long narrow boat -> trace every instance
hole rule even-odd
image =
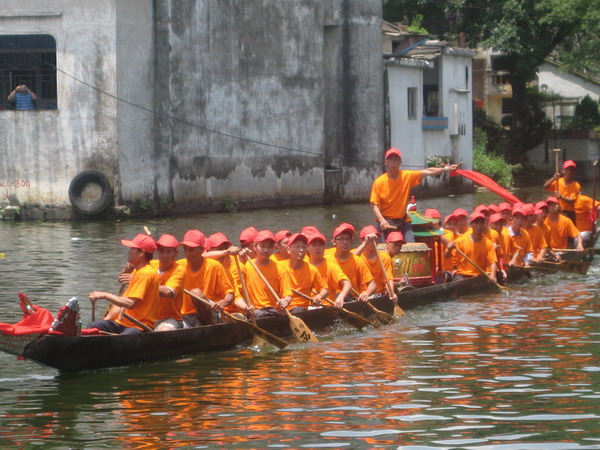
[[[130,335],[113,335],[65,336],[43,333],[17,336],[0,333],[0,350],[66,372],[76,372],[122,366],[178,358],[206,352],[224,351],[250,342],[252,335],[250,328],[238,323],[221,324],[164,332],[154,332]],[[447,300],[469,294],[480,293],[496,289],[486,276],[431,286],[399,293],[399,306],[407,310],[433,302]],[[329,309],[317,308],[300,313],[299,317],[313,330],[322,330],[337,324],[337,316]],[[293,336],[286,316],[258,319],[257,325],[277,336],[287,338]],[[344,305],[349,310],[370,318],[374,318],[374,312],[362,302],[354,301]],[[386,296],[373,298],[371,302],[376,308],[391,314],[395,305]]]

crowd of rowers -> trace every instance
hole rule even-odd
[[[406,242],[414,242],[414,235],[406,216],[396,221],[388,218],[386,201],[394,208],[405,204],[409,190],[426,176],[457,170],[457,165],[420,171],[400,171],[401,153],[396,148],[386,151],[387,173],[375,180],[371,199],[378,227],[368,226],[359,231],[360,244],[354,249],[355,229],[351,224],[342,223],[334,230],[331,242],[334,247],[327,248],[327,239],[316,227],[304,227],[300,232],[257,230],[252,227],[242,230],[237,247],[221,232],[207,237],[199,230],[189,230],[180,242],[172,235],[164,234],[155,242],[151,236],[140,234],[131,240],[121,240],[128,249],[128,263],[118,280],[128,286],[122,296],[94,290],[89,295],[90,301],[106,300],[111,304],[105,317],[87,325],[109,333],[141,333],[143,328],[164,331],[220,323],[223,311],[259,318],[279,315],[286,308],[294,315],[312,306],[330,303],[340,309],[349,297],[366,302],[373,294],[389,295],[392,301],[396,301],[392,261]],[[538,261],[561,258],[556,251],[571,247],[583,252],[583,240],[592,230],[591,212],[594,200],[581,194],[580,185],[571,178],[576,164],[568,160],[564,165],[564,174],[555,174],[544,187],[556,194],[534,204],[479,205],[470,215],[464,209],[457,209],[443,219],[439,211],[430,208],[424,212],[444,232],[437,245],[444,245],[443,262],[445,281],[477,276],[482,269],[493,281],[502,281],[509,266],[527,266]],[[376,242],[385,242],[385,249],[378,249]],[[206,303],[197,303],[192,296],[201,297]],[[185,258],[177,259],[181,247]],[[388,217],[400,217],[400,210]]]

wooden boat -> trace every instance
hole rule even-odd
[[[92,335],[66,336],[43,333],[15,336],[0,333],[0,350],[66,372],[75,372],[122,366],[178,358],[206,352],[224,351],[249,342],[252,337],[251,329],[240,323],[226,323],[217,325],[205,326],[165,332],[153,332],[129,335]],[[407,310],[436,301],[443,301],[470,294],[486,292],[496,288],[487,277],[475,277],[475,278],[437,285],[402,292],[398,295],[400,307]],[[337,316],[330,309],[316,308],[304,312],[297,315],[313,330],[322,330],[332,326],[338,321]],[[288,319],[283,316],[256,320],[258,326],[279,337],[288,338],[292,336]],[[374,312],[362,302],[352,301],[345,305],[346,309],[374,320]],[[376,308],[391,314],[394,306],[387,296],[374,297],[371,302]]]

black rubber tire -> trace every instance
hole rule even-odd
[[[113,192],[109,180],[103,173],[96,171],[88,170],[80,173],[73,178],[70,184],[68,192],[70,201],[75,211],[84,215],[96,215],[102,213],[110,206],[113,201]],[[91,185],[92,190],[98,191],[92,195],[84,196],[84,188],[89,193]]]

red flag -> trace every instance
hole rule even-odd
[[[502,187],[490,178],[485,175],[478,172],[467,170],[462,169],[458,169],[455,171],[451,172],[451,176],[461,175],[472,180],[474,182],[479,185],[487,188],[500,196],[508,202],[512,204],[518,203],[522,202],[518,198]]]

